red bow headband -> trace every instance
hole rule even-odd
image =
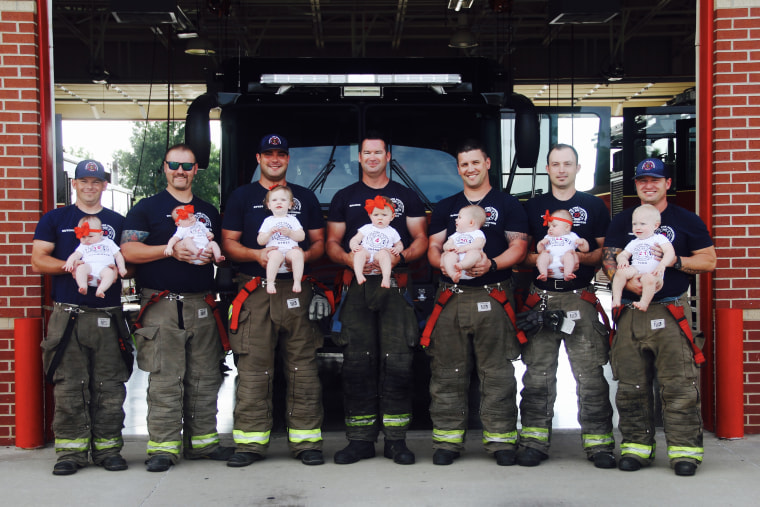
[[[548,209],[547,209],[544,216],[543,217],[544,221],[543,222],[543,226],[548,226],[550,222],[555,221],[559,221],[567,223],[573,226],[573,222],[574,221],[559,217],[555,217],[551,215]]]
[[[285,186],[285,184],[277,183],[274,184],[268,187],[268,190],[271,191],[280,186]]]
[[[185,220],[189,218],[189,215],[194,213],[194,206],[192,205],[186,205],[178,208],[176,212],[177,213],[178,221],[181,220]]]
[[[95,232],[96,233],[105,233],[106,231],[99,229],[91,229],[89,222],[85,222],[81,227],[75,227],[74,229],[77,239],[80,239],[87,236],[91,233]]]
[[[375,208],[382,209],[389,206],[395,213],[395,209],[394,205],[383,197],[379,195],[372,199],[366,199],[364,208],[370,215]]]

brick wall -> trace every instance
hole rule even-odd
[[[715,273],[715,299],[717,308],[743,308],[744,327],[745,427],[746,433],[760,433],[760,205],[757,200],[760,193],[760,42],[760,0],[715,0],[715,74],[713,127],[714,137],[714,235],[719,262]]]
[[[13,322],[16,318],[41,316],[41,277],[32,273],[30,265],[31,248],[34,228],[41,215],[41,154],[39,82],[38,78],[36,6],[35,1],[0,1],[0,286],[2,290],[0,294],[0,445],[13,445],[15,436],[15,410]]]

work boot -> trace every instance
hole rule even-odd
[[[299,458],[304,465],[309,465],[311,466],[324,464],[323,454],[321,450],[309,449],[311,450],[305,450],[298,454],[297,458]]]
[[[629,456],[622,456],[618,465],[619,470],[624,471],[636,471],[640,470],[641,466],[640,462],[634,458]]]
[[[513,466],[516,462],[516,450],[500,450],[494,452],[494,457],[498,466]]]
[[[106,456],[100,464],[105,470],[110,471],[122,471],[127,469],[128,467],[126,460],[121,456],[117,454],[117,455]]]
[[[593,462],[596,468],[605,469],[611,469],[616,467],[616,461],[614,456],[611,452],[603,451],[592,454],[588,459]]]
[[[452,451],[444,449],[438,449],[434,452],[433,459],[433,465],[451,465],[454,461],[456,459],[460,457],[460,452]]]
[[[228,467],[244,467],[250,465],[255,462],[263,460],[264,456],[260,454],[251,452],[236,452],[228,459],[227,464]]]
[[[351,464],[357,462],[362,459],[367,459],[375,457],[375,451],[374,442],[355,440],[350,440],[348,446],[334,454],[334,462],[337,464]]]
[[[398,464],[407,465],[415,463],[415,455],[408,449],[404,440],[385,440],[384,453],[384,457],[391,459]]]
[[[546,460],[548,455],[536,449],[529,447],[521,447],[516,456],[516,463],[521,466],[530,467],[534,467],[540,465],[541,461]]]
[[[169,455],[165,454],[154,454],[145,462],[146,466],[146,470],[150,472],[164,472],[168,470],[173,464],[173,460]]]
[[[223,446],[219,445],[210,453],[203,455],[193,455],[185,454],[185,458],[191,460],[196,460],[207,459],[217,461],[228,461],[232,456],[235,452],[235,448],[231,447]]]
[[[76,462],[69,460],[63,460],[57,462],[54,466],[53,470],[53,474],[62,476],[75,474],[80,466]]]
[[[697,468],[697,465],[691,462],[685,461],[680,461],[674,464],[674,468],[675,474],[679,476],[694,476]]]

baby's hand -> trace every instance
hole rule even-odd
[[[164,250],[164,255],[167,256],[171,256],[173,252],[173,248],[167,245],[167,246]]]
[[[401,249],[398,248],[394,246],[395,247],[391,247],[389,250],[394,256],[398,256],[401,250]]]
[[[123,277],[125,277],[127,274],[127,270],[125,269],[119,268],[119,274]]]
[[[629,267],[629,265],[628,261],[622,261],[618,263],[617,269],[624,269],[628,267]]]
[[[578,250],[582,252],[588,252],[590,249],[589,244],[587,240],[582,238],[579,238],[575,243]]]
[[[207,231],[206,236],[209,241],[213,240],[214,236],[214,235],[211,231]]]
[[[74,268],[74,263],[70,261],[68,261],[64,264],[63,269],[68,272],[72,272]]]

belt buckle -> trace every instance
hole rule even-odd
[[[454,284],[449,286],[446,288],[452,292],[452,293],[459,294],[463,293],[463,290],[459,288],[457,284]]]
[[[180,294],[174,293],[170,293],[166,296],[165,296],[168,300],[173,301],[181,301],[185,297]]]
[[[554,290],[562,290],[564,287],[561,285],[564,284],[564,280],[556,279],[553,278],[552,281],[553,279]],[[559,287],[558,285],[559,283]]]
[[[77,306],[70,305],[66,305],[65,307],[64,305],[63,311],[67,311],[66,312],[78,314],[85,313],[82,309]]]

